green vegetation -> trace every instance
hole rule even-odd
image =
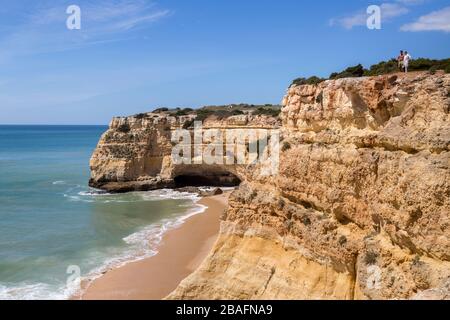
[[[341,72],[337,73],[336,72],[331,74],[330,77],[330,79],[336,79],[352,77],[360,77],[364,75],[365,71],[364,67],[360,64],[357,65],[352,67],[350,67]]]
[[[191,120],[187,120],[183,125],[183,127],[182,125],[183,129],[188,129],[194,126],[194,121],[196,120],[192,119]]]
[[[182,109],[178,108],[174,111],[176,112],[171,112],[171,115],[180,116],[185,116],[193,113],[194,110],[190,108],[186,108]]]
[[[232,116],[245,115],[243,114],[265,115],[277,118],[281,111],[281,106],[279,105],[266,104],[262,105],[244,104],[231,104],[233,105],[211,106],[206,106],[199,109],[185,108],[181,109],[181,108],[170,109],[166,108],[160,108],[154,111],[158,113],[166,113],[172,116],[181,116],[196,115],[196,121],[203,121],[207,118],[214,117],[219,120],[223,120]],[[188,121],[184,123],[183,127],[188,128],[192,127],[194,121]]]
[[[196,120],[199,121],[203,121],[207,118],[213,114],[214,113],[210,110],[204,109],[200,109],[197,111],[197,115]]]
[[[370,67],[369,70],[365,70],[364,74],[367,76],[373,76],[385,74],[394,73],[399,71],[397,59],[392,59],[388,61],[383,61]]]
[[[161,108],[159,108],[154,110],[153,113],[160,113],[169,111],[169,109],[165,107]]]
[[[277,109],[281,107],[282,106],[277,105],[267,104],[262,105],[248,104],[240,103],[242,104],[221,105],[217,106],[216,105],[206,106],[201,109],[203,109],[213,111],[215,112],[221,110],[225,110],[230,112],[234,114],[235,115],[243,114],[246,112],[251,112],[259,108]]]
[[[330,75],[329,79],[338,79],[343,78],[369,76],[375,76],[399,72],[397,60],[394,58],[387,61],[382,61],[369,67],[369,69],[366,69],[360,64],[348,68],[340,72],[335,72]],[[442,69],[445,73],[450,73],[450,59],[437,60],[424,58],[420,58],[411,60],[409,67],[409,71],[428,71],[433,74]],[[298,78],[293,80],[292,85],[318,84],[328,79],[321,78],[314,76],[309,78]]]
[[[226,110],[219,108],[215,110],[211,109],[203,109],[205,108],[197,110],[197,116],[196,120],[198,121],[202,121],[209,117],[210,116],[214,116],[219,120],[225,119],[230,117],[233,116],[239,115],[243,115],[245,113],[241,110],[237,109]]]
[[[140,114],[136,114],[135,117],[138,119],[143,119],[147,117],[147,114],[143,113],[138,113]]]
[[[450,62],[445,68],[444,70],[446,73],[450,73]]]
[[[276,108],[278,109],[264,107],[260,107],[255,111],[254,110],[253,115],[266,115],[274,117],[278,117],[281,112],[281,108]]]
[[[448,72],[450,65],[450,59],[439,60],[435,60],[423,58],[420,58],[411,60],[409,67],[409,71],[428,71],[435,74],[439,70],[444,70],[447,74]],[[370,67],[370,69],[365,71],[364,75],[369,76],[373,76],[394,73],[399,71],[398,67],[398,63],[396,59],[392,59],[388,61],[384,61]]]
[[[315,85],[320,83],[326,80],[327,79],[316,77],[318,76],[313,76],[309,78],[298,78],[293,81],[293,84],[296,85]]]
[[[438,70],[443,70],[445,71],[450,65],[450,59],[438,60],[434,60],[422,58],[420,58],[411,61],[409,69],[412,71],[414,71],[429,70],[433,68],[437,71]]]

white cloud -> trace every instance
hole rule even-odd
[[[330,25],[333,26],[337,25],[343,27],[347,29],[351,29],[358,26],[366,26],[366,23],[368,16],[365,9],[358,12],[348,16],[343,17],[330,20]],[[384,3],[380,5],[381,11],[381,18],[383,22],[389,21],[393,18],[409,13],[409,8],[397,3]],[[402,0],[408,2],[412,0]]]
[[[450,32],[450,7],[446,7],[438,11],[435,11],[429,14],[419,17],[417,21],[412,23],[406,24],[401,27],[401,31],[419,32],[417,31],[437,31]]]
[[[124,31],[127,31],[141,25],[148,23],[155,22],[162,18],[166,17],[171,12],[167,10],[161,10],[159,11],[153,12],[146,15],[137,16],[133,16],[126,19],[121,19],[121,20],[116,22],[116,23],[111,24],[112,29]]]
[[[389,19],[409,13],[409,9],[398,4],[392,3],[385,3],[381,5],[381,10],[382,18]]]
[[[416,5],[421,4],[427,1],[428,0],[396,0],[397,2],[402,3],[406,5]]]
[[[94,2],[80,3],[81,11],[82,26],[81,30],[71,31],[66,29],[65,22],[68,16],[66,12],[66,5],[53,1],[48,2],[42,1],[40,5],[29,10],[27,15],[20,19],[21,23],[11,27],[9,32],[3,37],[0,36],[0,64],[15,56],[49,52],[63,51],[81,47],[125,40],[136,37],[133,31],[148,27],[153,23],[169,16],[171,12],[166,9],[160,9],[152,0],[118,0],[112,1],[100,0]]]
[[[82,29],[93,34],[97,34],[101,31],[111,33],[115,33],[123,31],[128,31],[133,28],[139,26],[144,26],[170,15],[170,11],[165,9],[157,9],[154,2],[147,0],[122,0],[110,1],[102,0],[80,5],[82,16]],[[63,22],[68,18],[65,12],[65,6],[52,6],[38,11],[30,16],[30,24],[45,25],[50,25]]]

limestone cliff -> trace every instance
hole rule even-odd
[[[168,299],[446,299],[450,293],[450,75],[423,73],[329,80],[316,85],[291,86],[284,99],[281,117],[282,143],[279,173],[274,177],[260,177],[258,167],[174,166],[170,162],[171,131],[183,125],[186,119],[153,113],[144,117],[115,118],[101,140],[91,160],[92,176],[91,185],[113,191],[144,190],[173,185],[177,175],[200,173],[213,177],[226,177],[231,174],[243,182],[231,196],[228,210],[224,214],[219,238],[213,250],[197,271],[182,282]],[[224,121],[207,120],[204,126],[226,128],[251,126],[268,128],[278,126],[277,120],[246,115]]]
[[[183,165],[175,165],[172,160],[172,135],[174,131],[188,126],[195,119],[197,115],[175,116],[167,112],[159,113],[150,113],[127,117],[114,118],[111,122],[108,130],[101,138],[90,162],[91,173],[90,186],[113,192],[120,192],[150,190],[161,188],[169,188],[177,186],[176,178],[192,177],[191,181],[196,180],[201,185],[234,185],[240,182],[239,178],[246,169],[230,165],[205,165],[201,164]],[[203,120],[203,129],[236,130],[243,128],[265,129],[279,127],[281,122],[273,116],[245,114],[221,118],[217,118],[214,114]]]
[[[450,298],[450,76],[423,74],[332,80],[316,85],[292,86],[284,99],[282,114],[283,146],[279,175],[271,181],[256,178],[250,170],[239,189],[232,194],[229,208],[222,223],[220,237],[208,258],[196,272],[181,283],[169,299],[391,299]]]

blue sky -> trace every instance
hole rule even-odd
[[[327,76],[332,72],[359,63],[369,65],[396,55],[400,49],[408,49],[414,57],[448,58],[450,51],[450,4],[448,0],[323,1],[273,0],[184,0],[162,1],[136,0],[92,1],[72,0],[68,1],[50,0],[3,0],[0,9],[0,124],[107,124],[112,116],[125,115],[148,111],[161,106],[199,107],[203,105],[237,103],[279,103],[288,85],[295,77],[312,75]],[[367,5],[380,5],[382,9],[382,30],[370,30],[365,26]],[[67,30],[66,25],[66,8],[73,3],[81,8],[81,30]]]

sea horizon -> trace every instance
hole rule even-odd
[[[108,127],[108,124],[0,124],[0,126],[42,126],[40,127],[47,126],[58,126],[77,127],[83,126],[92,127]]]

